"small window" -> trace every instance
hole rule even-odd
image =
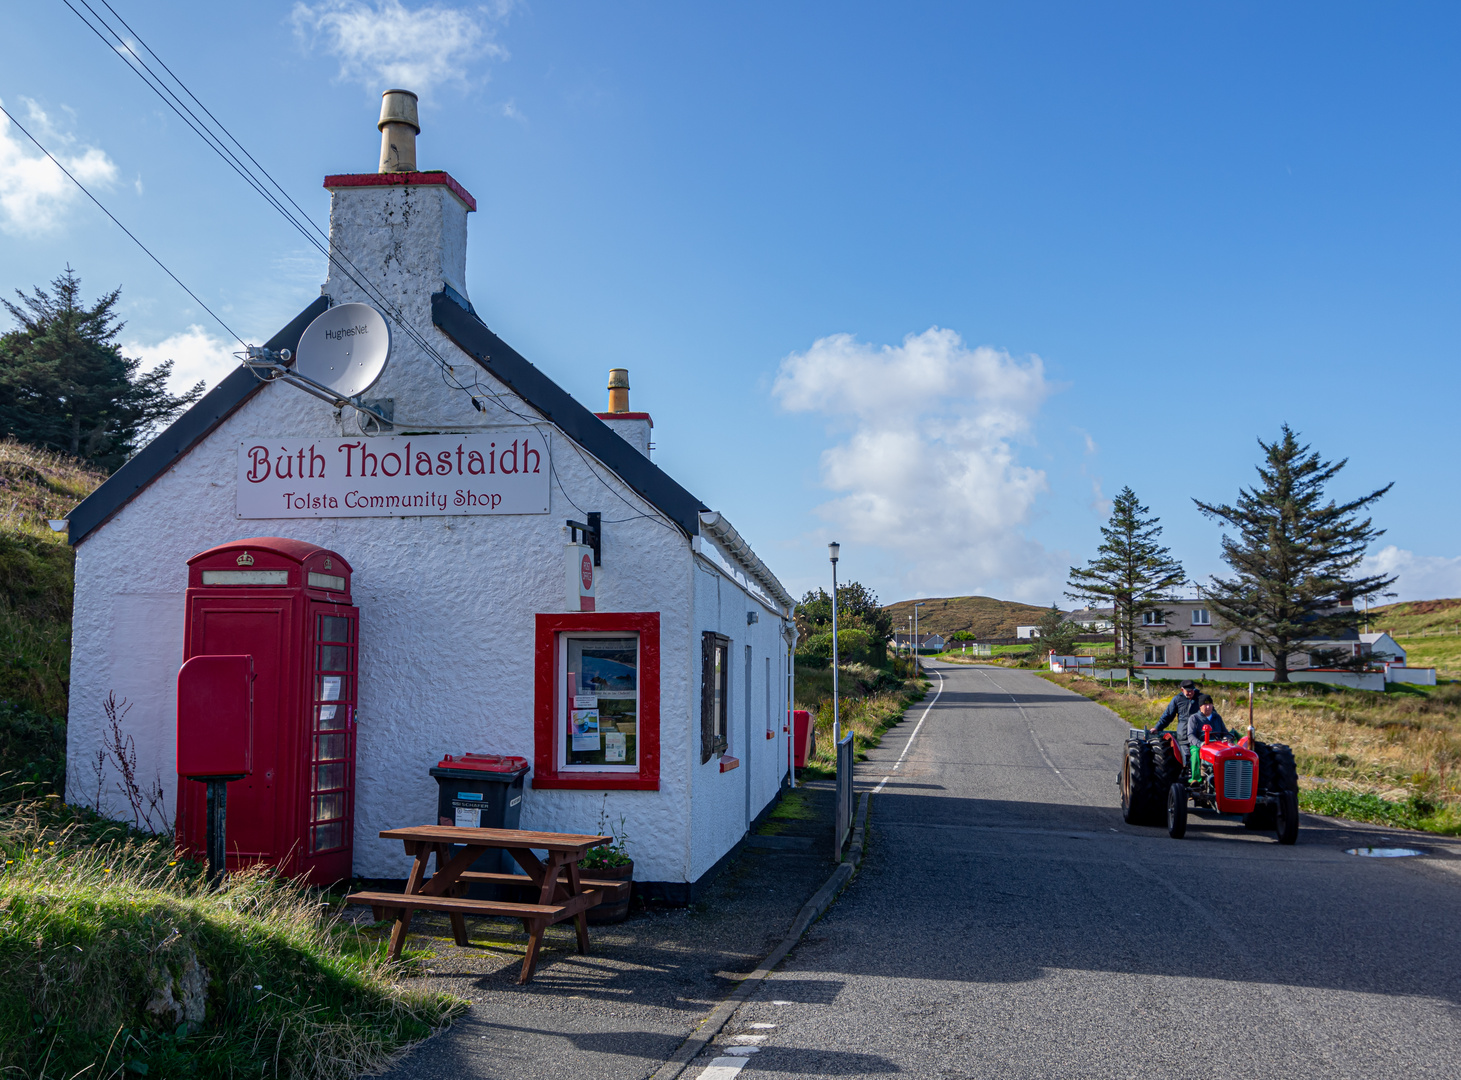
[[[1239,664],[1260,664],[1263,662],[1262,658],[1261,647],[1254,645],[1239,645]]]
[[[1150,665],[1156,665],[1161,666],[1166,664],[1166,646],[1146,646],[1144,650],[1144,663]]]
[[[565,771],[588,768],[597,771],[638,771],[639,635],[607,634],[566,634],[562,654],[565,665],[565,701],[558,767]]]
[[[1184,662],[1190,664],[1217,664],[1219,659],[1220,646],[1213,644],[1184,645]]]
[[[726,636],[706,631],[702,638],[702,650],[701,761],[706,764],[714,755],[726,753],[728,747],[728,701],[730,641]]]
[[[1192,613],[1192,625],[1210,625],[1211,620],[1209,611],[1206,609],[1194,609]]]
[[[1150,610],[1142,612],[1142,626],[1165,626],[1165,612],[1157,610]]]

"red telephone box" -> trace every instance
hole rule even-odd
[[[351,604],[351,567],[339,554],[302,541],[262,536],[219,546],[190,558],[183,661],[202,655],[251,655],[254,675],[252,773],[229,785],[227,808],[227,865],[231,871],[257,862],[277,866],[285,873],[325,885],[351,876],[358,609]],[[201,783],[180,784],[178,813],[182,843],[200,853],[206,846],[205,791]]]

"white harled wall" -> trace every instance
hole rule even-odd
[[[545,426],[556,476],[548,515],[242,520],[234,513],[237,444],[272,437],[355,437],[354,420],[337,421],[330,406],[286,385],[265,386],[207,438],[77,546],[67,798],[91,803],[96,786],[88,765],[101,741],[102,701],[112,691],[132,706],[124,723],[136,740],[140,772],[161,781],[174,806],[175,678],[181,660],[188,557],[215,545],[248,536],[288,536],[337,550],[354,568],[353,599],[361,610],[354,871],[362,876],[403,877],[407,867],[399,845],[378,840],[379,830],[436,820],[436,785],[426,771],[446,752],[478,751],[533,756],[533,648],[536,613],[563,611],[564,519],[598,508],[610,519],[647,515],[606,525],[598,610],[661,612],[661,789],[654,792],[609,792],[606,809],[614,822],[624,815],[639,880],[693,882],[729,850],[776,791],[785,770],[786,742],[778,715],[769,720],[777,738],[765,739],[765,657],[773,659],[772,708],[785,710],[781,621],[600,465],[597,477],[562,433]],[[465,357],[430,322],[430,297],[446,281],[465,297],[466,206],[446,187],[341,188],[332,194],[331,239],[362,274],[381,288],[464,380],[473,376],[503,399],[479,414],[464,392],[447,387],[435,362],[403,334],[395,333],[390,367],[368,396],[393,399],[397,428],[448,427],[456,432],[521,423],[538,415]],[[726,774],[699,762],[700,631],[716,629],[733,639],[732,749],[743,766]],[[597,825],[604,792],[526,791],[521,826],[579,833]],[[336,268],[324,289],[337,302],[370,299]],[[753,646],[751,732],[745,732],[743,646]],[[109,777],[102,792],[103,806],[120,815],[124,809]],[[747,610],[759,610],[759,624],[746,626]]]

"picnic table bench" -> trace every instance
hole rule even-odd
[[[448,914],[457,945],[466,946],[465,916],[520,918],[530,938],[518,982],[525,985],[532,977],[545,927],[570,919],[575,920],[579,954],[588,952],[587,909],[598,904],[623,882],[582,878],[577,865],[592,847],[612,842],[611,836],[548,833],[523,830],[431,825],[381,831],[381,839],[400,839],[413,862],[404,893],[364,891],[348,895],[345,902],[372,906],[378,920],[394,918],[389,950],[390,959],[399,959],[415,911],[431,911]],[[538,892],[534,903],[474,899],[463,895],[471,883],[525,886]],[[527,875],[470,871],[469,867],[488,850],[506,850]],[[427,866],[433,853],[436,857],[436,872],[428,877]],[[547,860],[538,859],[534,851],[547,851]]]

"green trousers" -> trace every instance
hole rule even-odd
[[[1201,775],[1200,768],[1200,749],[1196,744],[1189,747],[1191,771],[1191,783],[1195,785],[1200,782]]]

